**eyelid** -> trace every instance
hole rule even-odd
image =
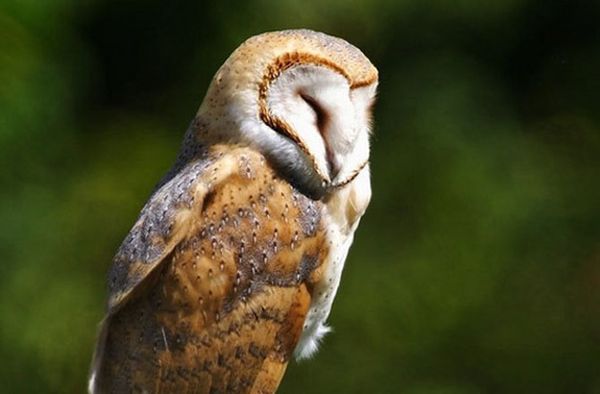
[[[327,122],[329,117],[326,110],[312,97],[301,92],[299,94],[302,99],[308,104],[315,113],[317,122],[317,126],[321,134],[323,134],[326,128]]]

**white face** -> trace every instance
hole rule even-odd
[[[290,132],[304,145],[316,168],[316,172],[322,176],[324,181],[331,184],[342,183],[360,169],[368,161],[369,151],[370,110],[376,91],[376,84],[351,89],[346,78],[332,69],[316,65],[303,65],[289,68],[270,84],[267,99],[267,105],[272,115],[285,121],[291,128]]]

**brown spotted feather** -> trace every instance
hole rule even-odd
[[[152,197],[115,259],[110,279],[109,313],[105,325],[105,340],[98,345],[98,392],[201,393],[227,393],[232,392],[273,393],[278,386],[290,357],[299,339],[311,299],[310,290],[318,276],[327,253],[324,230],[321,221],[321,203],[307,198],[275,175],[263,156],[250,149],[215,146],[184,168]]]

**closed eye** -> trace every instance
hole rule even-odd
[[[299,93],[300,97],[309,105],[314,112],[316,116],[316,124],[319,131],[323,136],[325,129],[329,120],[329,116],[324,108],[313,98],[303,93]]]
[[[316,124],[324,142],[326,154],[326,159],[330,176],[333,180],[338,173],[340,169],[334,160],[334,156],[325,134],[327,129],[326,128],[330,118],[326,110],[312,97],[302,93],[299,93],[300,97],[309,105],[316,115]]]

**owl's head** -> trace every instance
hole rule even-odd
[[[248,143],[260,149],[289,180],[304,192],[318,199],[329,192],[350,182],[368,164],[370,119],[378,80],[378,71],[360,50],[341,39],[308,30],[289,30],[258,35],[247,40],[233,53],[216,74],[197,114],[210,136],[231,142]]]

